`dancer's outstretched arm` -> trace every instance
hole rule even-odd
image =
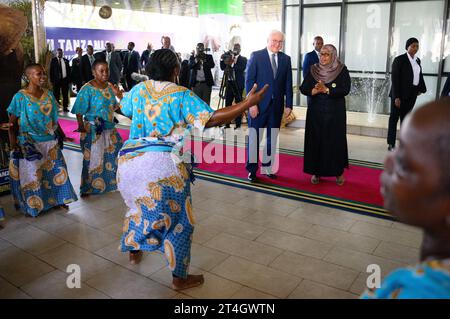
[[[256,93],[257,87],[255,83],[253,87],[247,96],[246,99],[241,102],[228,107],[219,109],[215,111],[205,126],[206,128],[217,126],[228,123],[235,118],[241,114],[252,106],[259,104],[263,98],[265,93],[270,85],[266,85]]]

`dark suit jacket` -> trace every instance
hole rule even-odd
[[[207,85],[209,86],[213,86],[214,82],[212,74],[211,69],[215,67],[215,64],[212,55],[206,54],[206,59],[203,65],[203,69],[205,74],[205,80]],[[197,63],[194,56],[191,56],[189,60],[189,67],[191,71],[189,84],[190,88],[194,87],[195,86],[197,81],[196,82],[197,71],[200,63]]]
[[[57,57],[53,57],[51,61],[50,68],[50,81],[53,83],[57,83],[61,81],[61,74],[62,70]],[[68,59],[62,58],[65,64],[66,68],[66,80],[70,81],[71,77],[71,70]]]
[[[180,73],[179,78],[179,85],[184,87],[189,88],[190,75],[189,62],[188,60],[183,60],[181,63]]]
[[[409,59],[407,55],[408,53],[404,54],[396,57],[393,62],[392,67],[391,81],[392,83],[391,90],[389,96],[393,99],[400,98],[400,100],[404,99],[408,99],[412,98],[415,91],[413,89],[413,78],[414,76],[412,67]],[[421,67],[420,78],[418,88],[419,92],[424,93],[427,91],[422,72],[422,68]],[[420,59],[417,57],[417,64],[421,65]]]
[[[139,72],[140,68],[140,56],[138,52],[133,50],[131,55],[130,57],[130,52],[127,52],[124,57],[123,64],[123,74],[126,75],[130,75],[134,72]]]
[[[239,56],[233,68],[235,76],[236,84],[238,88],[240,91],[244,90],[245,86],[245,71],[247,64],[247,58],[244,57],[240,55]],[[223,60],[222,62],[221,60],[220,65],[221,70],[225,70],[226,66],[226,65]]]
[[[303,79],[307,79],[306,78],[310,71],[312,65],[319,63],[319,58],[315,50],[313,50],[305,55],[304,60],[302,65]]]
[[[77,84],[81,84],[82,82],[81,63],[81,59],[77,57],[72,60],[71,75],[71,82]]]
[[[291,61],[290,57],[282,52],[278,52],[278,65],[276,77],[274,79],[271,63],[267,49],[263,49],[252,53],[247,65],[245,87],[246,85],[246,92],[250,91],[256,82],[258,89],[262,88],[265,84],[269,84],[269,88],[265,94],[263,99],[259,105],[259,112],[263,113],[268,111],[270,105],[272,105],[273,111],[277,116],[282,116],[285,104],[285,97],[286,99],[286,106],[292,108],[293,104],[292,72]]]
[[[441,94],[441,97],[444,97],[449,96],[450,90],[450,75],[449,75],[446,80],[444,87]]]
[[[87,54],[86,54],[82,56],[81,61],[81,70],[82,78],[83,82],[88,82],[94,78],[92,74],[92,68]],[[95,59],[95,54],[94,57]]]
[[[146,68],[145,67],[148,63],[149,58],[151,54],[151,53],[152,52],[147,49],[143,51],[140,58],[140,61],[142,68]]]
[[[121,76],[122,66],[122,60],[120,54],[120,52],[114,51],[112,51],[111,56],[111,58],[109,66],[109,70],[110,74],[109,77],[109,82],[113,83],[114,84],[118,84]],[[98,58],[103,60],[106,61],[106,51],[103,51],[99,53]]]

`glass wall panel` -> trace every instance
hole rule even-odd
[[[313,40],[315,36],[321,36],[324,38],[324,42],[333,44],[337,48],[339,48],[340,18],[341,7],[332,6],[332,7],[304,8],[303,21],[303,32],[301,45],[302,57],[308,52],[313,51]]]
[[[383,74],[369,73],[355,73],[351,72],[350,74],[352,82],[350,94],[347,97],[347,110],[352,111],[369,113],[369,120],[371,115],[376,114],[385,114],[389,113],[389,100],[388,96],[390,87],[390,79]]]
[[[422,60],[423,73],[438,73],[438,69],[441,49],[444,3],[444,0],[434,0],[430,1],[416,1],[396,2],[395,6],[395,24],[392,36],[393,41],[391,49],[391,58],[404,53],[406,40],[411,37],[415,37],[419,40],[420,46],[419,51],[417,56]]]
[[[447,19],[447,26],[446,35],[444,41],[444,50],[443,57],[445,62],[444,63],[444,72],[450,72],[450,58],[449,60],[450,54],[450,19]]]
[[[439,96],[440,96],[445,84],[446,80],[447,80],[447,76],[444,76],[443,74],[441,81],[441,86],[439,92]]]
[[[293,94],[293,106],[298,106],[300,101],[300,94],[299,89],[297,84],[296,86],[297,80],[297,76],[298,72],[297,70],[293,70],[292,72]]]
[[[365,71],[386,71],[386,64],[388,48],[389,18],[389,3],[381,3],[377,4],[356,4],[348,6],[347,15],[347,25],[345,47],[345,63],[350,70]]]
[[[292,68],[298,68],[298,59],[299,55],[298,51],[299,37],[300,39],[299,32],[299,23],[298,25],[299,17],[299,6],[293,6],[291,7],[286,7],[286,11],[285,32],[286,36],[285,47],[284,52],[291,57]]]
[[[296,5],[300,4],[300,0],[287,0],[286,3],[288,5],[294,4],[292,5],[298,4]]]
[[[427,92],[426,93],[419,96],[418,97],[416,102],[416,106],[420,106],[431,101],[434,101],[436,97],[437,83],[437,76],[424,76],[425,83],[427,88]]]
[[[342,2],[342,0],[304,0],[303,4],[314,4],[331,3]]]

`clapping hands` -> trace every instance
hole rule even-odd
[[[322,81],[319,81],[315,86],[312,91],[312,95],[315,95],[323,93],[323,94],[327,94],[329,89],[328,89]]]
[[[121,100],[123,97],[123,93],[124,91],[120,89],[117,85],[117,84],[108,83],[113,92],[115,96]]]

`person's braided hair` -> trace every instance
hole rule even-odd
[[[157,81],[170,81],[173,74],[174,69],[179,66],[179,61],[177,56],[174,52],[169,49],[158,49],[150,56],[148,64],[146,66],[146,72],[150,79]]]

